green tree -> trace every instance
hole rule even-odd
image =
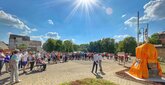
[[[124,45],[123,41],[119,41],[118,44],[117,48],[117,52],[123,52],[124,50]]]
[[[73,50],[75,51],[79,51],[80,50],[80,46],[75,44],[73,44]]]
[[[66,52],[73,52],[73,44],[71,40],[67,40],[63,42],[64,50]]]
[[[21,50],[23,50],[27,49],[27,45],[25,44],[20,44],[17,48]]]
[[[102,52],[100,53],[104,52],[115,53],[116,49],[115,48],[115,40],[110,38],[106,38],[104,39],[92,42],[91,41],[88,47],[88,51],[91,52]]]
[[[54,51],[56,42],[54,39],[49,38],[43,45],[43,49],[48,52],[50,52]]]
[[[149,39],[149,42],[153,44],[161,44],[161,41],[159,39],[159,34],[158,33],[154,33],[154,35],[153,33]]]
[[[89,44],[81,44],[79,47],[79,51],[81,51],[88,52],[89,48]]]
[[[104,38],[106,39],[102,39],[102,44],[101,42],[102,47],[102,51],[100,52],[105,52],[114,53],[115,51],[115,40],[110,38]]]
[[[134,37],[126,37],[123,41],[123,46],[124,44],[123,48],[124,47],[123,51],[126,53],[130,53],[134,55],[135,55],[135,49],[137,45],[136,41]]]
[[[62,45],[63,41],[61,40],[55,40],[54,50],[57,51],[62,51],[62,47],[63,43]]]

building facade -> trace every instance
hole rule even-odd
[[[158,33],[159,35],[159,39],[161,42],[161,44],[159,45],[155,45],[155,47],[156,47],[158,52],[158,56],[164,59],[165,59],[165,30],[164,32],[160,32]]]
[[[0,42],[0,49],[7,50],[5,49],[9,49],[7,44],[5,42],[1,41]]]
[[[27,46],[27,50],[40,51],[41,49],[41,45],[42,45],[41,41],[38,41],[30,40],[30,37],[28,36],[23,36],[11,34],[9,38],[9,49],[13,50],[14,49],[18,49],[21,44],[23,44]]]
[[[159,34],[159,38],[163,46],[165,46],[165,30],[164,32],[160,32]]]

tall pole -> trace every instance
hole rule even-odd
[[[149,40],[148,39],[148,28],[149,24],[147,22],[147,26],[145,30],[145,35],[144,33],[146,42],[147,44]]]
[[[139,46],[139,12],[138,10],[137,17],[137,46]]]
[[[149,24],[147,22],[147,38],[148,36],[148,32]]]
[[[143,29],[143,42],[144,44],[144,39],[145,35],[144,28]]]

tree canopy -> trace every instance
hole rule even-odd
[[[28,48],[26,44],[20,44],[17,48],[21,50],[24,50]]]
[[[73,52],[75,48],[77,51],[78,49],[77,45],[73,44],[74,43],[70,40],[66,40],[66,41],[51,39],[51,38],[47,40],[43,45],[43,49],[48,52],[57,51],[69,52]]]
[[[149,42],[153,44],[161,44],[161,41],[159,39],[159,34],[157,33],[155,33],[150,36],[152,37],[149,37]]]
[[[90,42],[89,44],[81,44],[79,45],[75,44],[70,40],[64,40],[66,41],[52,39],[48,39],[43,45],[43,49],[48,52],[56,51],[69,52],[78,51],[89,52],[93,52],[104,53],[102,52],[114,53],[121,52],[130,53],[134,55],[135,53],[135,49],[137,45],[136,41],[134,37],[128,37],[124,38],[122,41],[116,42],[115,43],[115,39],[111,38],[106,38],[99,40]]]

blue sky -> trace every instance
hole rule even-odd
[[[149,23],[149,36],[153,33],[158,32],[165,31],[165,9],[164,11],[165,5],[165,0],[11,0],[0,0],[0,41],[4,41],[8,43],[9,34],[18,34],[31,36],[31,39],[36,40],[40,40],[43,42],[49,38],[59,39],[66,40],[73,40],[73,42],[79,44],[86,43],[104,38],[110,37],[111,38],[115,38],[117,42],[128,36],[136,36],[136,21],[137,11],[141,12],[140,13],[140,28],[144,28],[146,25],[146,23]]]

